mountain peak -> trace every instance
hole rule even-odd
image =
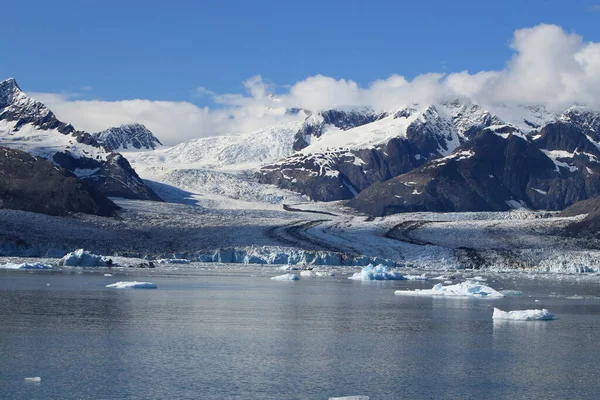
[[[21,90],[14,78],[10,78],[0,82],[0,108],[4,108],[10,105],[15,102],[18,98],[27,97]]]
[[[160,140],[147,128],[143,124],[135,123],[124,124],[117,127],[113,127],[98,133],[91,135],[106,148],[111,151],[134,150],[154,150],[158,146],[162,146]]]

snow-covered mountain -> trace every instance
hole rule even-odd
[[[331,118],[326,119],[320,114],[309,117],[296,139],[302,136],[304,147],[284,160],[262,167],[257,176],[260,181],[304,194],[315,200],[336,200],[353,198],[371,186],[417,169],[426,164],[421,170],[433,168],[436,159],[450,159],[465,160],[464,155],[471,152],[468,142],[487,128],[503,137],[513,135],[532,144],[556,173],[566,165],[568,172],[595,170],[594,166],[575,165],[574,158],[593,163],[597,161],[595,151],[600,145],[600,113],[576,105],[561,113],[552,112],[541,106],[508,107],[501,105],[486,109],[478,105],[457,100],[433,105],[410,105],[394,112],[380,113],[365,109],[363,118],[352,117],[351,121],[367,121],[363,124],[349,127]],[[559,209],[596,193],[595,183],[584,177],[579,180],[568,179],[563,173],[555,184],[557,193],[537,202],[521,195],[517,201],[534,208]],[[511,207],[505,203],[515,196],[509,196],[490,209]],[[365,203],[379,201],[377,196],[365,194]],[[380,197],[384,195],[386,184],[381,184],[376,191]],[[512,158],[505,168],[514,168],[518,159]],[[582,184],[586,189],[565,188]],[[427,209],[439,211],[442,206],[437,205]],[[557,186],[562,185],[562,199]],[[310,131],[306,126],[319,126]],[[560,127],[557,134],[551,127]],[[342,113],[328,113],[328,115],[345,115]],[[504,143],[497,148],[505,148]],[[374,214],[382,213],[379,209]]]
[[[106,148],[111,151],[121,152],[135,150],[153,150],[162,145],[158,138],[155,137],[153,133],[142,124],[126,124],[118,127],[112,127],[103,131],[92,134],[95,139]]]
[[[95,140],[93,136],[59,120],[44,104],[26,95],[13,78],[0,82],[0,146],[20,150],[45,159],[70,171],[82,180],[86,181],[109,196],[159,200],[155,193],[146,186],[124,158],[112,153]]]

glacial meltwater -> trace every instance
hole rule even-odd
[[[282,273],[273,267],[220,266],[210,266],[160,270],[76,269],[30,271],[0,270],[0,398],[5,399],[326,399],[340,396],[361,395],[376,399],[597,399],[600,393],[598,370],[600,363],[600,276],[587,279],[547,276],[533,279],[524,274],[500,274],[489,276],[486,284],[498,290],[512,290],[503,298],[461,298],[394,295],[395,290],[431,289],[439,281],[427,280],[365,282],[347,279],[355,271],[336,272],[335,276],[302,277],[297,281],[278,281],[269,279]],[[549,309],[557,318],[551,321],[492,320],[494,307],[505,310]],[[152,282],[157,289],[106,288],[119,281]]]

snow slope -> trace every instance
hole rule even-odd
[[[264,164],[278,160],[291,154],[294,136],[302,124],[300,120],[267,127],[256,131],[235,135],[228,135],[208,137],[187,141],[166,149],[151,152],[129,153],[125,154],[135,168],[141,170],[149,166],[173,169],[197,169],[244,170],[257,168]]]

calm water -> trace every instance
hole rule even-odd
[[[153,277],[129,275],[126,279],[150,280],[160,286],[158,290],[116,290],[103,287],[124,277],[105,277],[100,273],[14,272],[0,271],[0,399],[326,399],[331,396],[367,394],[372,399],[501,399],[598,399],[600,395],[598,372],[600,365],[600,299],[568,299],[555,296],[599,295],[598,283],[556,283],[550,280],[498,281],[489,284],[496,288],[524,290],[526,296],[496,300],[411,298],[392,294],[398,288],[432,287],[433,282],[355,282],[341,276],[288,282],[271,281],[259,269],[221,272],[194,271],[189,275],[152,271]],[[504,309],[549,308],[560,319],[548,322],[493,322],[491,317],[493,305]],[[24,383],[24,377],[41,376],[41,384]]]

